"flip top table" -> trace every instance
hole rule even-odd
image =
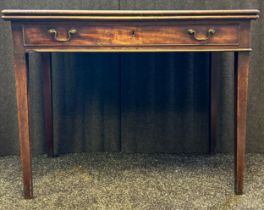
[[[20,150],[23,174],[24,192],[24,198],[33,198],[31,151],[29,116],[28,59],[28,53],[38,52],[42,53],[42,58],[44,85],[44,99],[46,139],[48,144],[49,155],[53,156],[53,147],[51,81],[51,52],[58,52],[210,52],[211,56],[210,82],[211,86],[210,93],[210,152],[214,153],[215,146],[216,116],[218,84],[217,68],[214,68],[214,52],[235,52],[235,58],[234,73],[235,77],[235,105],[234,109],[235,115],[235,191],[237,195],[243,193],[243,185],[245,161],[246,123],[247,101],[248,77],[251,46],[251,31],[250,27],[251,21],[258,18],[259,10],[225,10],[161,11],[98,11],[76,10],[2,10],[3,19],[11,21],[14,49],[14,66],[16,82],[20,146]]]

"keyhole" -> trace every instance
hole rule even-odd
[[[134,30],[132,31],[131,32],[131,36],[135,36],[136,35]]]

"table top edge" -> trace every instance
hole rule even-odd
[[[261,12],[260,11],[256,9],[238,10],[12,10],[8,9],[6,10],[2,10],[1,13],[5,16],[16,16],[14,15],[23,16],[32,16],[47,15],[54,16],[52,15],[59,16],[76,16],[89,15],[100,16],[105,15],[110,16],[114,16],[118,15],[123,16],[130,16],[161,15],[182,15],[180,16],[189,15],[199,16],[210,15],[257,15]]]

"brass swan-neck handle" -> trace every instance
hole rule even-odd
[[[209,39],[211,37],[216,33],[215,29],[212,29],[212,28],[207,31],[207,36],[203,38],[199,38],[197,35],[197,32],[193,29],[188,29],[188,33],[192,36],[193,36],[194,39],[198,41],[205,41]]]
[[[72,36],[73,35],[77,33],[77,30],[73,28],[68,31],[68,35],[67,38],[63,38],[62,40],[62,38],[58,38],[58,33],[56,29],[52,28],[48,30],[48,33],[52,36],[55,41],[62,42],[67,42],[71,40]]]

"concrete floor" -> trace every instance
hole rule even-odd
[[[195,209],[264,209],[264,154],[247,154],[247,170],[245,184],[245,194],[241,196],[235,196],[233,192],[233,156],[229,155],[203,156],[186,156],[157,154],[153,155],[141,154],[119,154],[97,153],[95,154],[71,154],[52,159],[43,156],[38,156],[33,159],[34,191],[35,198],[31,200],[24,200],[22,196],[22,184],[19,158],[15,156],[0,157],[0,209],[6,210],[39,209],[57,209],[126,209]]]

